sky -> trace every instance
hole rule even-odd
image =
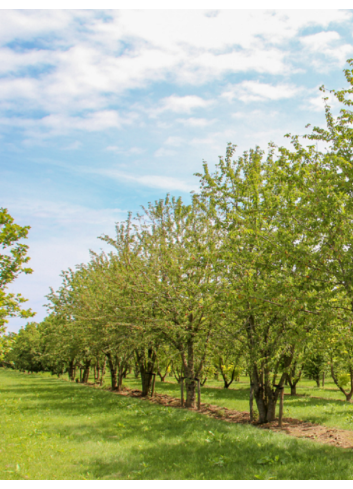
[[[238,145],[237,155],[258,145],[265,150],[270,140],[279,145],[288,145],[285,133],[304,134],[306,123],[324,126],[322,94],[318,89],[323,84],[332,90],[346,87],[343,70],[347,67],[346,60],[353,57],[353,10],[238,10],[1,10],[0,21],[0,207],[6,207],[18,224],[31,226],[27,241],[33,274],[19,277],[8,289],[28,298],[27,306],[38,312],[33,320],[40,321],[45,317],[49,287],[56,289],[61,285],[60,272],[89,260],[89,249],[111,251],[98,237],[104,234],[115,237],[115,223],[123,221],[129,211],[138,212],[142,206],[171,194],[188,201],[191,191],[198,189],[198,179],[193,173],[202,171],[202,162],[206,160],[212,170],[229,142]],[[16,331],[26,323],[25,319],[15,318],[9,320],[8,331]]]

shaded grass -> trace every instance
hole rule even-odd
[[[313,386],[314,381],[303,379],[297,388],[298,396],[290,396],[290,387],[285,387],[284,410],[284,417],[289,417],[337,428],[353,430],[353,403],[349,403],[345,401],[343,396],[332,381],[326,381],[325,388]],[[235,383],[228,389],[222,389],[222,382],[212,381],[212,383],[207,383],[202,389],[202,402],[207,403],[241,411],[249,411],[249,386],[247,385],[248,379],[241,377],[241,383]],[[180,386],[169,377],[168,383],[156,382],[156,391],[176,397],[180,398]],[[139,381],[130,377],[125,380],[125,386],[141,389]]]
[[[183,409],[174,409],[152,404],[140,399],[128,398],[100,389],[63,381],[40,374],[31,375],[0,369],[0,419],[1,455],[0,479],[258,479],[353,479],[353,455],[352,451],[319,444],[309,440],[298,439],[247,425],[230,424]],[[171,384],[164,384],[163,389],[179,388]],[[220,391],[219,396],[230,396],[229,392]],[[244,387],[238,393],[240,397],[245,396]]]

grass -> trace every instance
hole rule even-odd
[[[312,380],[303,379],[297,387],[298,396],[290,396],[290,388],[286,387],[285,391],[284,406],[284,417],[289,417],[337,428],[353,430],[353,403],[346,402],[342,394],[331,380],[326,381],[325,388],[317,388]],[[205,385],[202,389],[202,402],[220,406],[241,411],[249,411],[249,380],[243,376],[240,383],[233,383],[229,389],[222,389],[223,383],[219,381],[213,381]],[[168,378],[168,383],[156,382],[156,391],[180,398],[180,390],[179,386],[172,378]],[[127,378],[124,383],[129,387],[141,389],[140,382],[132,378]]]
[[[183,409],[167,408],[138,399],[122,397],[107,391],[57,379],[41,374],[28,375],[0,368],[0,420],[1,454],[0,479],[238,479],[353,479],[353,451],[318,444],[310,440],[298,439],[247,425],[230,424]],[[232,392],[207,388],[215,395],[217,402]],[[244,386],[238,393],[240,403],[244,402],[245,390]],[[163,384],[165,390],[178,388],[172,384]],[[234,402],[229,396],[226,402]],[[203,391],[206,398],[206,387]]]

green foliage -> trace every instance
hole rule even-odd
[[[21,273],[30,274],[33,270],[23,265],[27,264],[30,258],[27,255],[28,246],[17,241],[27,237],[29,226],[22,227],[15,223],[13,219],[5,208],[0,208],[0,246],[3,251],[0,255],[0,333],[5,331],[4,325],[8,322],[6,318],[17,315],[26,318],[34,315],[31,310],[24,310],[20,307],[26,300],[20,294],[6,293],[7,286],[14,281],[17,276]]]
[[[338,382],[339,386],[344,387],[345,387],[349,384],[350,380],[350,375],[348,374],[342,374],[338,375]]]

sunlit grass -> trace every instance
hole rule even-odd
[[[247,425],[230,424],[183,409],[167,408],[138,399],[119,396],[111,392],[53,378],[43,374],[31,375],[0,369],[0,418],[1,456],[0,479],[236,479],[276,478],[281,479],[353,479],[353,455],[351,451],[324,445],[308,440],[298,439]],[[162,388],[174,390],[172,384],[165,384]],[[228,396],[237,391],[229,391],[224,395]],[[214,389],[220,395],[226,391]],[[207,390],[203,389],[205,398]]]
[[[297,387],[298,396],[290,396],[290,387],[285,387],[284,410],[284,417],[289,417],[311,422],[325,425],[331,427],[353,430],[353,404],[344,401],[344,397],[331,380],[326,381],[325,388],[317,388],[312,380],[303,379]],[[202,402],[220,406],[240,411],[249,411],[249,379],[245,377],[241,377],[241,382],[237,382],[231,385],[230,389],[222,389],[223,385],[221,381],[213,381],[205,385],[202,389]],[[173,378],[169,377],[166,382],[156,382],[156,392],[167,394],[180,398],[180,387]],[[141,388],[139,381],[130,376],[125,381],[125,385],[132,388]]]

